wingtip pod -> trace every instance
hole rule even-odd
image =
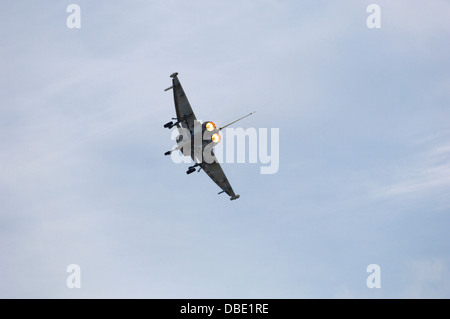
[[[241,196],[239,195],[233,195],[235,196],[231,196],[230,200],[235,200],[239,198]]]

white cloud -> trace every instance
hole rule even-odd
[[[409,2],[382,2],[382,29],[377,31],[366,29],[366,6],[359,1],[344,2],[225,2],[197,1],[188,4],[177,1],[111,3],[107,1],[81,1],[82,29],[67,30],[65,6],[30,2],[5,4],[2,13],[1,82],[0,129],[0,193],[2,258],[1,296],[69,296],[65,286],[65,267],[70,263],[79,263],[85,275],[82,287],[83,296],[160,296],[204,296],[207,290],[229,298],[234,293],[250,297],[256,291],[265,297],[278,296],[327,296],[331,290],[341,297],[365,296],[344,280],[357,276],[346,267],[364,256],[363,247],[387,253],[384,266],[399,252],[391,250],[392,240],[417,235],[403,227],[404,219],[394,220],[389,240],[384,239],[384,221],[373,207],[376,200],[403,196],[406,203],[419,196],[423,205],[433,208],[436,203],[423,195],[448,191],[450,143],[444,138],[420,144],[417,148],[404,142],[408,134],[422,138],[424,130],[404,119],[419,119],[423,113],[417,98],[429,97],[446,106],[448,82],[435,77],[434,72],[446,60],[436,51],[424,50],[433,59],[422,61],[423,69],[431,69],[426,78],[414,83],[404,72],[418,61],[407,54],[416,44],[406,41],[402,34],[418,35],[421,43],[443,44],[431,35],[442,27],[446,33],[445,4],[440,1],[429,4],[414,3],[412,13],[408,15]],[[161,127],[174,115],[173,96],[162,90],[170,85],[169,73],[177,71],[198,117],[226,121],[257,109],[257,114],[249,121],[253,127],[280,127],[280,171],[270,178],[256,177],[247,166],[230,166],[227,174],[243,197],[235,204],[216,196],[215,185],[202,174],[187,177],[183,170],[161,155],[171,146],[170,133]],[[430,271],[444,277],[447,265],[438,257],[435,262],[420,264],[410,271],[419,279],[410,285],[414,295],[422,295],[427,282],[436,283],[438,279],[429,275]],[[437,132],[436,121],[448,118],[446,108],[429,107],[428,131]],[[438,83],[430,93],[425,83],[431,79]],[[430,8],[424,19],[417,19],[423,6]],[[422,253],[431,243],[425,240],[417,250]],[[195,200],[195,204],[179,206],[179,202]],[[241,284],[232,284],[237,271]],[[379,46],[386,55],[371,52]],[[396,30],[390,17],[398,16]],[[380,81],[371,81],[372,71]],[[403,68],[392,67],[401,60]],[[325,280],[326,275],[340,280]],[[374,101],[370,107],[361,102]],[[405,108],[395,107],[398,100]]]
[[[393,165],[387,169],[389,177],[384,176],[391,181],[389,184],[380,187],[372,192],[375,198],[394,198],[404,196],[418,196],[430,194],[430,192],[446,192],[450,187],[450,142],[431,141],[431,147],[429,139],[427,144],[421,143],[420,147],[426,150],[415,151],[418,153],[409,154],[407,159],[403,158],[398,164]]]
[[[403,298],[448,298],[450,294],[450,273],[447,264],[441,258],[433,258],[429,259],[417,260],[411,263],[406,271],[407,275],[405,288]]]

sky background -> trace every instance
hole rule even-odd
[[[336,1],[48,1],[2,1],[0,15],[0,283],[0,298],[450,298],[450,1]],[[279,172],[272,175],[260,175],[260,163],[221,164],[239,198],[231,202],[204,173],[185,175],[188,164],[176,164],[162,154],[174,145],[164,124],[175,115],[172,93],[162,91],[171,85],[170,73],[177,72],[197,118],[223,124],[256,110],[256,114],[238,123],[242,128],[280,128]],[[368,29],[366,7],[372,2],[381,6],[381,29]],[[68,29],[66,7],[73,2],[81,6],[81,29]],[[68,264],[78,264],[81,269],[81,289],[69,289],[66,284]],[[366,286],[368,264],[381,266],[381,288],[370,289]]]

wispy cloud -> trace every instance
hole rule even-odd
[[[406,158],[403,158],[398,162],[387,168],[389,182],[374,190],[373,194],[375,198],[394,198],[400,196],[419,196],[422,194],[429,194],[429,192],[438,191],[436,192],[444,191],[448,192],[450,188],[450,142],[433,141],[426,144],[421,143],[422,149],[408,154]]]
[[[444,260],[439,258],[416,260],[411,263],[406,270],[407,275],[403,298],[448,298],[450,294],[450,276],[448,266]]]
[[[356,297],[368,295],[346,281],[365,276],[349,270],[349,265],[379,252],[386,253],[384,270],[394,266],[397,253],[392,244],[407,236],[420,244],[418,255],[433,245],[434,237],[425,242],[404,225],[407,218],[385,220],[397,207],[390,200],[402,199],[409,215],[414,197],[430,209],[430,225],[437,225],[432,216],[436,196],[442,196],[441,205],[447,205],[450,185],[450,134],[438,133],[448,126],[448,44],[438,36],[448,32],[448,2],[379,1],[382,9],[382,29],[366,29],[366,4],[359,1],[266,1],[260,2],[162,1],[117,3],[81,0],[82,29],[67,30],[65,4],[29,1],[5,3],[0,13],[1,53],[0,98],[0,232],[2,260],[0,264],[0,296],[71,296],[64,285],[66,264],[79,263],[87,275],[81,293],[85,296],[162,296],[202,296],[213,290],[219,296],[233,297],[233,293],[249,297],[256,292],[268,296],[327,296],[332,290],[340,297]],[[177,70],[198,118],[227,121],[256,109],[258,114],[251,122],[254,127],[280,127],[280,171],[271,177],[254,176],[252,167],[235,165],[226,172],[243,197],[235,204],[216,196],[215,185],[203,175],[189,176],[161,155],[174,143],[162,125],[174,115],[173,96],[162,90],[170,85],[169,74]],[[437,285],[447,272],[446,250],[440,249],[433,261],[419,262],[410,269],[418,281],[409,283],[414,295],[426,295],[427,284]],[[381,216],[378,201],[388,202]],[[238,277],[244,285],[229,284]],[[407,260],[425,260],[419,256],[409,256]],[[434,137],[415,142],[436,132]]]

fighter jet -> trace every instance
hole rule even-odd
[[[221,138],[219,132],[226,127],[254,113],[254,112],[242,117],[223,126],[217,127],[213,121],[199,121],[196,117],[178,78],[178,73],[174,73],[170,76],[172,79],[172,85],[164,91],[173,90],[176,117],[171,119],[176,121],[171,121],[165,124],[164,127],[170,129],[176,126],[179,134],[176,139],[177,144],[169,151],[165,153],[166,156],[175,151],[181,151],[184,156],[190,156],[194,162],[194,165],[190,166],[186,173],[190,174],[196,171],[199,166],[198,172],[202,170],[223,190],[217,194],[225,193],[230,196],[230,200],[235,200],[241,196],[236,195],[214,154],[213,147],[219,143]]]

